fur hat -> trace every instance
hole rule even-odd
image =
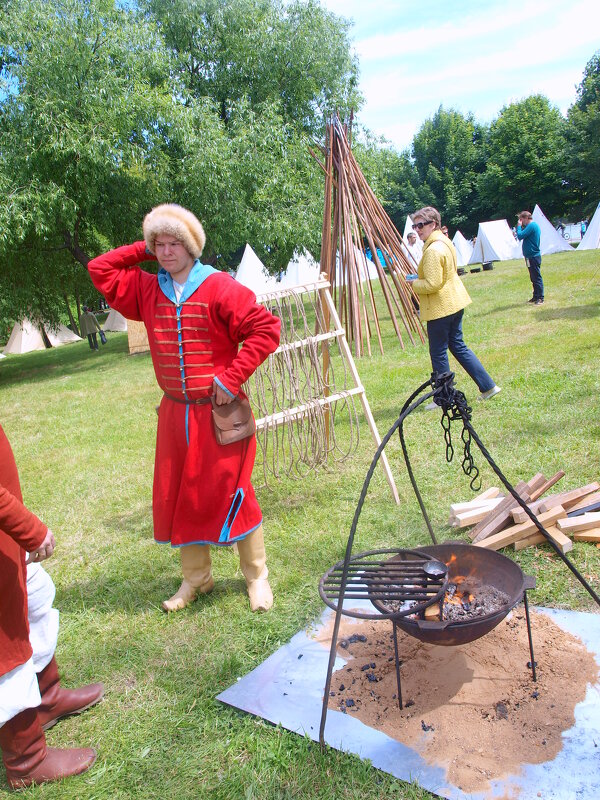
[[[158,235],[163,234],[172,236],[182,242],[192,257],[196,259],[201,255],[205,244],[205,233],[200,222],[192,212],[177,204],[163,204],[154,208],[146,216],[143,222],[143,233],[147,248],[151,253],[155,254],[155,240]]]

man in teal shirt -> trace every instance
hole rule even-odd
[[[516,231],[517,238],[523,243],[523,253],[528,269],[533,288],[533,293],[532,297],[528,302],[537,305],[543,304],[544,300],[544,287],[541,272],[540,228],[538,224],[533,220],[532,215],[529,211],[522,211],[518,216],[518,223]]]

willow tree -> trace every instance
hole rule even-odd
[[[274,271],[285,266],[295,246],[317,245],[321,222],[322,182],[305,145],[321,126],[323,109],[338,105],[344,108],[356,100],[356,66],[350,56],[346,24],[311,0],[287,4],[274,0],[179,0],[119,3],[115,0],[6,0],[0,14],[0,291],[6,299],[0,313],[17,317],[30,313],[56,318],[64,298],[81,294],[80,277],[89,258],[104,249],[139,237],[142,216],[157,202],[181,202],[189,205],[207,226],[206,261],[232,267],[232,255],[249,240]],[[39,292],[41,273],[44,277],[44,303]]]
[[[137,22],[111,0],[7,0],[0,18],[0,50],[3,90],[0,106],[1,159],[0,166],[0,257],[3,265],[0,287],[6,293],[8,284],[20,283],[14,317],[37,311],[53,317],[49,293],[58,298],[77,290],[81,278],[76,274],[96,252],[107,244],[133,236],[133,222],[169,186],[169,164],[162,146],[161,122],[170,103],[159,39],[151,26]],[[41,273],[45,275],[46,303],[36,300]],[[29,302],[23,305],[29,287]],[[66,263],[73,273],[71,281]]]

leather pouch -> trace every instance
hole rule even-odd
[[[217,442],[222,445],[228,445],[252,436],[256,432],[256,427],[249,402],[246,398],[237,397],[231,403],[223,405],[217,405],[214,397],[211,397],[213,423]]]

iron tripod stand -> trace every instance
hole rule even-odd
[[[344,559],[329,571],[320,582],[319,591],[326,604],[335,610],[335,616],[322,709],[319,737],[321,747],[325,746],[324,733],[339,631],[342,615],[376,619],[391,619],[393,623],[398,699],[402,709],[399,653],[396,630],[400,620],[415,612],[415,605],[400,612],[371,614],[344,610],[344,600],[356,595],[346,593],[350,577],[353,592],[357,590],[356,571],[351,573],[352,549],[359,518],[374,471],[382,453],[394,433],[398,430],[407,471],[421,511],[433,543],[437,546],[437,541],[414,476],[406,446],[403,427],[405,419],[424,402],[434,399],[442,409],[442,425],[446,442],[446,459],[450,463],[454,453],[450,433],[451,422],[459,419],[463,422],[462,440],[464,445],[462,467],[466,475],[471,478],[471,488],[476,491],[479,474],[470,451],[472,440],[476,443],[479,449],[507,490],[592,597],[600,606],[600,598],[573,564],[558,547],[545,529],[503,474],[481,441],[471,424],[471,409],[468,405],[464,394],[454,389],[454,373],[446,373],[442,375],[432,375],[431,379],[420,386],[406,401],[399,417],[384,437],[376,452],[366,476],[351,527]],[[535,587],[535,580],[523,575],[519,568],[514,565],[524,579],[519,587],[518,598],[508,609],[506,613],[523,598],[526,619],[533,681],[537,681],[527,591]],[[325,580],[337,568],[339,573],[332,596],[328,596]],[[381,554],[389,551],[372,551],[353,558],[358,559],[366,555]],[[509,561],[506,557],[482,548],[482,551]],[[366,579],[365,583],[369,597],[372,580]],[[462,545],[470,549],[471,545]]]

